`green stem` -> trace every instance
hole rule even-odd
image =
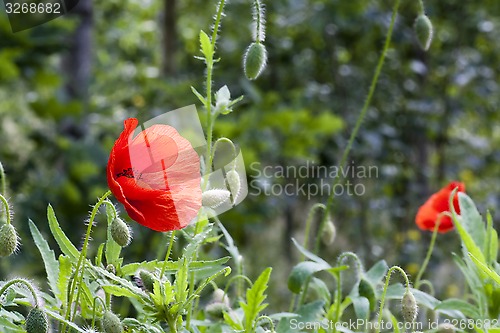
[[[2,194],[0,194],[0,202],[1,200],[4,207],[6,218],[7,224],[10,224],[11,222],[10,210],[8,202]]]
[[[164,263],[160,274],[160,279],[162,279],[164,274],[165,273],[168,261],[169,260],[172,249],[174,243],[176,230],[174,230],[171,232],[169,244],[167,250],[165,257]]]
[[[5,172],[2,164],[0,161],[0,194],[2,195],[6,195],[6,189]]]
[[[11,286],[15,284],[23,284],[30,292],[32,294],[35,305],[35,307],[38,307],[39,303],[38,297],[32,285],[27,281],[23,279],[15,279],[11,280],[3,285],[3,286],[0,290],[0,298],[6,290]]]
[[[87,252],[90,236],[93,224],[99,208],[105,201],[108,196],[111,195],[111,191],[107,191],[99,200],[92,210],[87,229],[83,245],[82,250],[79,257],[75,271],[76,278],[72,282],[69,295],[68,302],[68,308],[65,315],[65,320],[70,320],[71,314],[71,309],[73,302],[74,294],[76,287],[81,285],[83,278],[85,266],[85,260]],[[78,288],[78,292],[75,301],[77,304],[81,290],[81,288]],[[73,317],[75,316],[77,309],[76,305],[73,313]],[[65,332],[66,328],[65,324],[60,332]],[[81,268],[81,274],[79,273]]]
[[[341,277],[340,273],[338,273],[337,280],[337,287],[335,304],[334,323],[334,327],[333,332],[336,333],[337,331],[337,327],[336,323],[339,321],[340,317],[340,310],[342,299],[342,290]]]
[[[106,306],[103,300],[98,296],[95,296],[93,302],[93,311],[91,327],[95,327],[96,311],[97,300],[98,301],[102,304],[101,305],[104,313],[106,310]]]
[[[367,113],[378,82],[379,77],[386,58],[390,43],[400,2],[400,0],[395,0],[389,28],[386,37],[383,50],[378,62],[374,75],[372,79],[368,94],[349,139],[348,143],[344,151],[339,165],[343,168],[346,163],[350,151],[364,119]],[[317,234],[320,235],[327,221],[327,217],[332,209],[335,194],[333,191],[328,199],[326,206],[325,214],[322,220]],[[321,242],[321,237],[317,237],[315,247],[315,252],[316,254],[319,250]],[[339,175],[334,182],[332,188],[335,188],[343,178]]]
[[[419,0],[418,3],[419,8],[418,9],[418,14],[421,15],[425,14],[425,9],[424,5],[423,0]]]
[[[260,43],[261,41],[261,29],[262,19],[261,14],[262,16],[262,10],[261,5],[259,0],[254,0],[254,4],[256,13],[255,12],[256,18],[255,16],[256,21],[255,30],[255,41],[256,43]]]
[[[275,332],[275,328],[273,320],[269,317],[265,315],[262,315],[255,320],[255,324],[253,328],[254,331],[256,331],[257,327],[257,325],[260,321],[265,320],[269,323],[271,330],[270,332]]]
[[[325,205],[320,203],[317,203],[313,205],[309,211],[308,216],[306,221],[306,225],[303,245],[304,249],[308,250],[308,243],[310,235],[310,231],[312,226],[314,214],[315,214],[316,210],[321,209],[326,210],[326,206]],[[305,255],[302,255],[300,261],[304,261]]]
[[[431,257],[437,236],[442,217],[447,216],[451,218],[451,214],[448,212],[442,212],[438,217],[436,224],[434,228],[429,247],[426,256],[422,265],[419,271],[415,280],[415,288],[419,289],[421,278],[426,269]]]
[[[390,280],[392,274],[395,270],[399,271],[404,278],[405,279],[406,287],[406,291],[409,291],[410,287],[410,283],[406,273],[401,267],[397,266],[393,266],[388,271],[384,286],[383,292],[381,297],[379,313],[378,318],[378,325],[377,325],[375,333],[379,333],[380,331],[382,319],[384,304],[385,306],[385,299]]]

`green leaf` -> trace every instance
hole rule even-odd
[[[477,306],[471,304],[463,300],[459,299],[448,299],[443,301],[435,307],[435,310],[456,310],[462,312],[466,316],[473,319],[480,319],[480,314],[478,310]]]
[[[487,254],[486,253],[487,263],[493,263],[497,261],[498,251],[498,236],[497,232],[493,227],[493,221],[491,213],[488,210],[487,215],[487,235],[486,235],[488,242],[488,244],[486,248]]]
[[[47,242],[42,235],[39,230],[33,222],[34,221],[29,220],[29,226],[32,236],[37,247],[42,257],[44,264],[47,276],[47,280],[50,287],[54,295],[59,295],[59,290],[57,282],[59,274],[59,264],[55,257],[53,250],[51,250]]]
[[[486,241],[486,234],[485,225],[482,218],[477,209],[474,203],[470,197],[466,194],[462,192],[458,192],[458,197],[460,208],[460,213],[462,225],[467,233],[468,233],[474,242],[478,247],[484,246]],[[483,253],[487,253],[484,250]]]
[[[491,278],[498,284],[500,284],[500,275],[494,271],[492,270],[480,260],[477,258],[471,253],[469,253],[471,260],[475,263],[479,270],[485,273]]]
[[[365,273],[365,278],[375,286],[376,285],[384,278],[389,268],[385,260],[381,260],[371,267],[369,271]]]
[[[104,291],[115,296],[139,299],[140,301],[140,296],[129,289],[116,285],[103,285],[102,287]]]
[[[351,298],[352,303],[356,314],[357,319],[362,319],[366,322],[368,321],[370,313],[370,303],[368,299],[366,297],[358,296],[359,297],[355,297]]]
[[[268,304],[263,303],[266,297],[265,292],[268,286],[268,282],[273,268],[269,267],[261,273],[251,288],[247,289],[246,296],[246,302],[240,302],[241,307],[244,311],[245,317],[245,325],[244,325],[246,332],[251,332],[254,323],[260,312],[266,308]]]
[[[199,35],[201,50],[207,61],[207,62],[211,63],[213,58],[213,54],[214,52],[210,38],[202,29],[200,32],[200,37]]]
[[[307,258],[326,267],[331,267],[327,262],[318,256],[314,254],[306,249],[301,245],[293,238],[292,237],[292,241],[298,250]]]
[[[73,260],[77,260],[80,254],[80,253],[67,237],[61,228],[58,222],[53,209],[51,205],[49,205],[47,211],[47,216],[51,232],[63,253],[68,256]]]
[[[207,103],[207,102],[205,97],[198,92],[192,85],[191,88],[191,89],[193,93],[200,101],[205,107]]]
[[[315,262],[309,261],[305,261],[296,265],[292,270],[288,278],[288,289],[294,293],[300,293],[302,287],[308,278],[313,274],[317,272],[325,270],[331,267],[328,265],[322,264]]]
[[[188,261],[184,256],[179,262],[179,268],[177,272],[174,286],[175,294],[175,298],[176,302],[180,303],[185,301],[188,295],[187,288],[188,290]]]
[[[317,296],[318,296],[326,302],[324,303],[329,303],[331,300],[331,294],[328,288],[328,287],[323,280],[313,277],[310,282],[309,285],[309,290],[311,290],[315,292]]]
[[[72,265],[71,261],[68,256],[60,255],[59,258],[59,274],[57,282],[59,293],[58,298],[62,300],[65,308],[67,305],[67,300],[69,280],[72,274]]]

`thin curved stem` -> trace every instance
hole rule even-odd
[[[5,172],[2,164],[0,161],[0,194],[2,195],[6,195],[6,189]]]
[[[7,224],[9,224],[11,223],[10,208],[8,202],[2,194],[0,194],[0,202],[1,200],[4,207],[6,218]]]
[[[309,211],[308,216],[306,222],[306,226],[304,234],[304,238],[303,247],[307,250],[311,227],[312,227],[313,219],[315,213],[318,209],[322,209],[323,211],[327,210],[325,205],[320,203],[317,203],[313,205]],[[301,260],[299,261],[303,261],[305,257],[302,253]]]
[[[29,290],[33,297],[34,303],[35,301],[35,306],[38,307],[39,303],[38,297],[32,285],[27,281],[23,279],[13,279],[3,285],[3,286],[0,290],[0,298],[6,290],[10,287],[15,284],[21,284],[23,285]]]
[[[111,191],[107,191],[99,200],[92,210],[87,229],[83,245],[82,250],[79,257],[75,271],[75,279],[73,279],[70,290],[68,301],[68,308],[66,312],[65,319],[70,321],[71,313],[71,309],[73,302],[74,294],[76,287],[81,285],[83,278],[85,266],[85,260],[87,252],[90,236],[93,224],[99,208],[105,201],[110,194],[111,196]],[[79,288],[76,297],[75,302],[77,303],[81,292],[81,288]],[[73,316],[76,314],[77,308],[75,305]],[[65,333],[66,326],[64,326],[61,331]]]
[[[421,278],[426,269],[431,257],[437,236],[438,230],[439,230],[439,226],[441,223],[441,219],[445,216],[449,216],[451,219],[451,214],[448,212],[442,212],[442,213],[438,215],[438,218],[434,228],[429,247],[426,256],[422,265],[418,273],[414,283],[415,283],[415,288],[419,289]]]
[[[392,37],[395,21],[399,6],[401,0],[395,0],[389,28],[386,37],[383,49],[374,73],[370,86],[368,94],[358,118],[349,138],[348,143],[344,151],[341,159],[340,166],[343,168],[346,163],[353,144],[368,110],[377,85],[380,73],[384,64]],[[327,221],[327,217],[333,206],[335,193],[333,191],[327,200],[325,215],[322,220],[317,234],[320,235]],[[317,236],[315,247],[315,254],[319,251],[321,238]],[[334,182],[333,189],[338,185],[343,178],[340,174]]]
[[[390,280],[392,274],[395,270],[399,271],[404,278],[405,280],[406,286],[406,290],[409,291],[410,289],[410,283],[408,277],[406,273],[401,267],[397,266],[393,266],[388,271],[384,286],[383,292],[381,297],[379,313],[378,318],[378,325],[377,325],[375,333],[379,333],[380,331],[382,319],[383,310],[385,303],[385,299]]]
[[[176,230],[174,230],[171,232],[169,244],[166,252],[165,259],[160,275],[160,278],[161,280],[166,270],[167,265],[173,246],[174,243]]]

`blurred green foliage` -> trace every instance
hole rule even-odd
[[[27,235],[27,219],[31,218],[44,231],[46,205],[50,202],[57,210],[61,223],[74,227],[73,241],[83,233],[82,221],[94,199],[106,190],[105,169],[108,154],[125,118],[136,117],[145,120],[169,110],[198,102],[189,87],[203,88],[203,64],[193,57],[199,53],[198,32],[210,26],[214,3],[199,0],[177,1],[175,49],[168,54],[176,69],[166,75],[162,70],[162,1],[93,1],[91,69],[86,96],[74,98],[66,89],[68,78],[61,66],[62,59],[69,54],[74,31],[80,24],[79,16],[69,15],[29,30],[12,35],[5,13],[0,13],[0,158],[8,174],[10,193],[21,235]],[[417,2],[403,1],[389,54],[370,110],[350,158],[356,165],[377,166],[379,171],[377,179],[349,179],[366,187],[365,195],[358,197],[338,196],[334,217],[340,237],[334,246],[326,251],[332,258],[341,250],[358,250],[369,266],[381,257],[411,267],[421,262],[427,244],[415,230],[414,213],[426,197],[450,179],[462,180],[482,211],[499,205],[498,183],[500,156],[500,117],[499,58],[500,1],[486,0],[464,3],[456,0],[426,1],[426,11],[435,28],[435,38],[427,54],[420,50],[413,32],[413,21],[417,15]],[[365,97],[389,22],[392,3],[369,1],[276,0],[267,2],[267,33],[268,67],[257,81],[246,81],[241,69],[242,55],[251,41],[250,1],[234,0],[228,5],[217,52],[221,59],[215,70],[215,89],[228,84],[233,96],[246,95],[234,112],[217,122],[215,135],[229,137],[241,147],[249,172],[253,161],[264,165],[304,165],[308,160],[320,165],[337,165],[348,136]],[[249,261],[262,261],[256,248],[269,248],[268,258],[275,256],[284,264],[290,253],[290,236],[303,230],[306,210],[313,204],[302,197],[267,197],[250,195],[241,206],[225,214],[223,220],[241,245],[245,243]],[[156,249],[144,248],[140,242],[128,251],[138,256],[155,255]],[[459,244],[455,235],[444,235],[441,240],[454,248]],[[134,224],[137,238],[154,235]],[[162,235],[155,235],[151,244],[160,248],[165,241]],[[29,249],[34,245],[26,241],[23,250],[26,262],[30,260]],[[269,182],[288,182],[292,179],[263,179]]]

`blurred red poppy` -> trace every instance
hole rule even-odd
[[[124,206],[130,217],[140,224],[154,230],[162,232],[184,228],[189,222],[195,218],[201,206],[200,167],[199,157],[188,140],[184,138],[171,126],[160,124],[154,125],[142,131],[134,137],[133,134],[138,124],[138,119],[130,118],[124,121],[124,130],[113,146],[107,166],[107,178],[109,187],[114,195]]]
[[[458,188],[457,193],[453,199],[453,205],[456,212],[460,215],[460,209],[458,201],[458,192],[465,192],[465,186],[463,183],[454,181],[450,183],[439,191],[431,196],[419,209],[416,216],[416,224],[420,229],[433,231],[438,220],[439,215],[444,212],[450,212],[449,199],[452,192],[455,188]],[[442,215],[440,224],[438,228],[438,232],[445,233],[453,229],[454,227],[452,220],[449,216]]]

